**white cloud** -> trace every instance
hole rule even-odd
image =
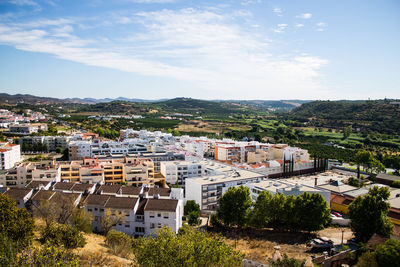
[[[298,23],[297,24],[296,22],[295,27],[298,28],[304,27],[304,24]]]
[[[130,19],[139,23],[140,27],[133,29],[131,34],[122,40],[115,41],[115,37],[107,36],[91,39],[84,39],[74,34],[73,22],[61,23],[67,20],[41,21],[15,25],[0,23],[0,44],[11,45],[21,50],[51,54],[59,58],[93,66],[104,67],[137,74],[156,77],[164,77],[184,82],[192,87],[193,97],[210,98],[262,98],[266,99],[290,97],[311,98],[320,93],[324,88],[320,81],[320,69],[329,62],[324,59],[309,55],[279,55],[271,45],[271,40],[233,23],[231,16],[209,11],[194,9],[183,9],[178,11],[170,10],[138,13]],[[285,29],[288,24],[278,24],[278,29]],[[105,37],[107,42],[101,42]]]
[[[278,23],[277,28],[274,29],[274,32],[279,33],[283,33],[286,28],[288,25],[286,24],[279,24]]]
[[[244,5],[248,5],[258,3],[262,3],[262,0],[244,0],[246,1],[242,1],[241,4]]]
[[[320,32],[324,31],[325,26],[326,28],[326,23],[322,22],[319,22],[316,24],[318,28],[317,27],[317,31],[321,31]]]
[[[281,8],[274,8],[273,11],[277,16],[282,17],[283,15],[282,16],[282,12]]]
[[[35,2],[31,0],[10,0],[9,3],[21,6],[27,5],[30,6],[37,6],[39,5]]]
[[[296,16],[297,18],[306,19],[310,19],[312,16],[312,14],[310,13],[304,13]]]

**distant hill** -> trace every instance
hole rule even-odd
[[[320,127],[326,126],[329,127],[344,127],[352,125],[354,130],[356,128],[374,130],[374,131],[400,134],[400,106],[396,100],[375,100],[373,101],[315,101],[303,104],[300,106],[290,111],[286,116],[289,119],[300,121]]]

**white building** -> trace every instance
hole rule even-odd
[[[244,185],[250,189],[250,191],[252,200],[255,201],[260,193],[264,191],[273,194],[282,194],[286,196],[292,195],[297,196],[301,195],[302,193],[307,192],[311,194],[318,193],[322,195],[329,205],[330,201],[330,196],[331,194],[329,190],[323,190],[325,189],[310,186],[296,183],[292,182],[288,179],[289,180],[277,180],[265,179],[265,180],[254,182],[256,183],[248,183]]]
[[[0,143],[0,169],[5,170],[12,168],[17,163],[22,160],[21,159],[20,146],[15,144],[7,143]]]
[[[185,190],[185,200],[193,200],[200,205],[200,209],[206,212],[216,211],[218,198],[223,194],[223,188],[227,188],[231,186],[235,186],[248,183],[249,182],[255,182],[266,177],[265,175],[216,162],[212,161],[208,161],[207,164],[203,165],[205,176],[201,177],[191,178],[186,179]]]
[[[170,184],[174,184],[178,183],[179,185],[184,186],[186,178],[196,177],[200,177],[204,174],[203,165],[207,161],[198,161],[200,162],[192,161],[194,162],[188,161],[170,161],[166,162],[160,162],[160,173],[166,178],[166,182]]]

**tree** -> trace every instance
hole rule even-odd
[[[243,255],[235,250],[223,241],[223,238],[219,235],[213,235],[203,231],[197,231],[190,227],[183,227],[177,235],[168,228],[164,228],[158,231],[156,237],[141,237],[134,240],[133,251],[137,262],[139,266],[151,266],[155,267],[172,266],[242,266]]]
[[[37,202],[33,207],[33,212],[35,216],[42,218],[45,222],[48,227],[52,222],[65,223],[71,223],[73,220],[73,214],[76,208],[74,202],[74,198],[66,194],[59,194],[55,193],[58,195],[53,196],[51,201],[47,199],[42,199]]]
[[[188,215],[188,223],[191,225],[197,225],[199,221],[200,213],[200,206],[193,200],[188,200],[185,205],[184,208],[184,213],[187,217]]]
[[[77,229],[86,233],[91,233],[92,231],[92,223],[93,219],[91,213],[87,213],[83,208],[75,208],[75,210],[73,212],[73,224]]]
[[[113,214],[110,209],[106,209],[106,210],[103,217],[102,215],[100,222],[101,228],[102,233],[105,235],[116,225],[121,221],[124,216],[125,215],[123,215],[116,213]]]
[[[236,187],[230,187],[227,191],[218,201],[219,206],[218,207],[217,213],[219,217],[225,225],[230,226],[235,225],[239,227],[243,227],[246,222],[248,210],[252,203],[249,188],[242,186]]]
[[[22,252],[20,256],[19,254],[18,260],[15,266],[65,266],[76,267],[80,266],[79,256],[74,253],[70,250],[52,245],[47,245],[40,247],[30,247]]]
[[[314,231],[321,230],[331,221],[330,214],[330,210],[327,202],[321,194],[310,194],[306,192],[300,195],[296,198],[295,205],[296,214],[299,218],[299,223],[302,230],[310,231]]]
[[[8,238],[17,243],[18,247],[23,247],[29,244],[33,236],[34,222],[32,217],[25,208],[17,208],[15,201],[6,195],[0,193],[0,233],[4,235]]]
[[[390,195],[389,190],[383,186],[382,188],[372,187],[367,195],[357,197],[349,206],[349,214],[351,221],[351,228],[355,234],[356,239],[361,242],[366,242],[375,233],[385,236],[389,236],[393,229],[393,226],[387,216],[390,206],[390,204],[386,202]]]
[[[400,267],[400,240],[390,239],[386,241],[384,245],[378,247],[378,248],[375,253],[377,262],[379,266],[387,266]]]
[[[370,151],[358,151],[354,159],[358,167],[358,179],[360,176],[360,166],[363,166],[363,170],[364,169],[370,165],[372,163],[374,159]]]
[[[254,204],[249,216],[249,221],[250,225],[251,225],[258,228],[262,228],[267,227],[268,224],[270,220],[269,215],[269,208],[272,197],[273,197],[271,193],[263,191],[258,196],[255,203]]]

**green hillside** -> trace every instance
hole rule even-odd
[[[341,128],[350,126],[354,129],[358,129],[361,131],[373,131],[390,134],[400,134],[400,106],[395,101],[385,100],[377,100],[375,101],[316,101],[304,104],[290,111],[285,117],[290,120],[299,121],[311,126],[322,127]]]

